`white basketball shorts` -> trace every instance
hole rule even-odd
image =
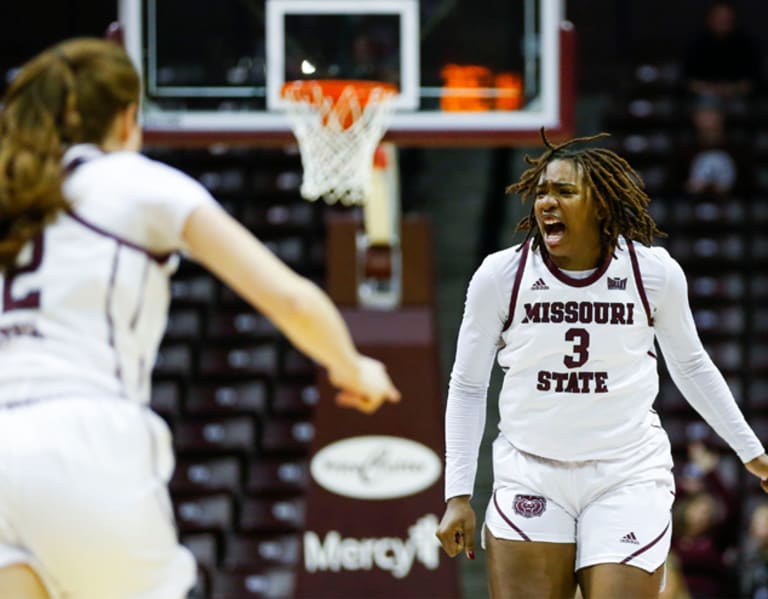
[[[663,429],[654,429],[651,441],[629,459],[564,462],[537,457],[517,450],[501,434],[493,444],[494,488],[486,513],[485,525],[495,537],[509,540],[562,543],[575,543],[577,547],[575,570],[602,563],[619,563],[638,567],[652,573],[665,563],[671,542],[671,510],[675,491],[669,440]]]
[[[59,398],[12,408],[0,408],[0,568],[19,563],[29,564],[40,576],[53,599],[182,599],[195,582],[196,568],[191,553],[178,543],[171,504],[166,485],[174,466],[169,429],[162,420],[147,408],[117,398],[80,399]]]

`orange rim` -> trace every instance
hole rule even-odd
[[[290,91],[290,97],[298,100],[312,101],[316,99],[315,90],[319,87],[323,97],[330,98],[335,103],[346,89],[353,88],[361,106],[365,106],[374,90],[382,90],[390,94],[394,94],[398,92],[397,86],[386,82],[362,80],[314,79],[288,81],[281,88],[281,97],[288,97]]]

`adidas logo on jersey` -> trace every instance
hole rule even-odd
[[[542,278],[540,278],[531,286],[531,290],[548,290],[549,288],[548,286]]]
[[[625,543],[635,544],[639,544],[639,542],[634,532],[630,532],[620,539],[620,542]]]

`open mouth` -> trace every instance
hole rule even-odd
[[[553,245],[558,243],[563,237],[567,227],[562,223],[557,221],[545,223],[544,222],[542,231],[544,240],[547,245]]]

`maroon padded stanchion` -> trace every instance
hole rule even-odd
[[[323,375],[319,382],[320,398],[315,415],[316,433],[310,458],[311,470],[306,519],[296,596],[308,599],[380,598],[421,599],[425,597],[454,598],[460,597],[457,562],[445,556],[434,534],[443,510],[443,390],[441,386],[438,343],[433,302],[434,290],[428,221],[418,216],[403,219],[401,238],[403,257],[403,303],[398,309],[382,311],[354,307],[354,269],[348,259],[354,256],[354,235],[359,223],[348,217],[337,217],[328,223],[328,291],[342,307],[342,313],[361,351],[384,362],[403,397],[401,403],[385,405],[372,417],[334,406],[333,389]]]

